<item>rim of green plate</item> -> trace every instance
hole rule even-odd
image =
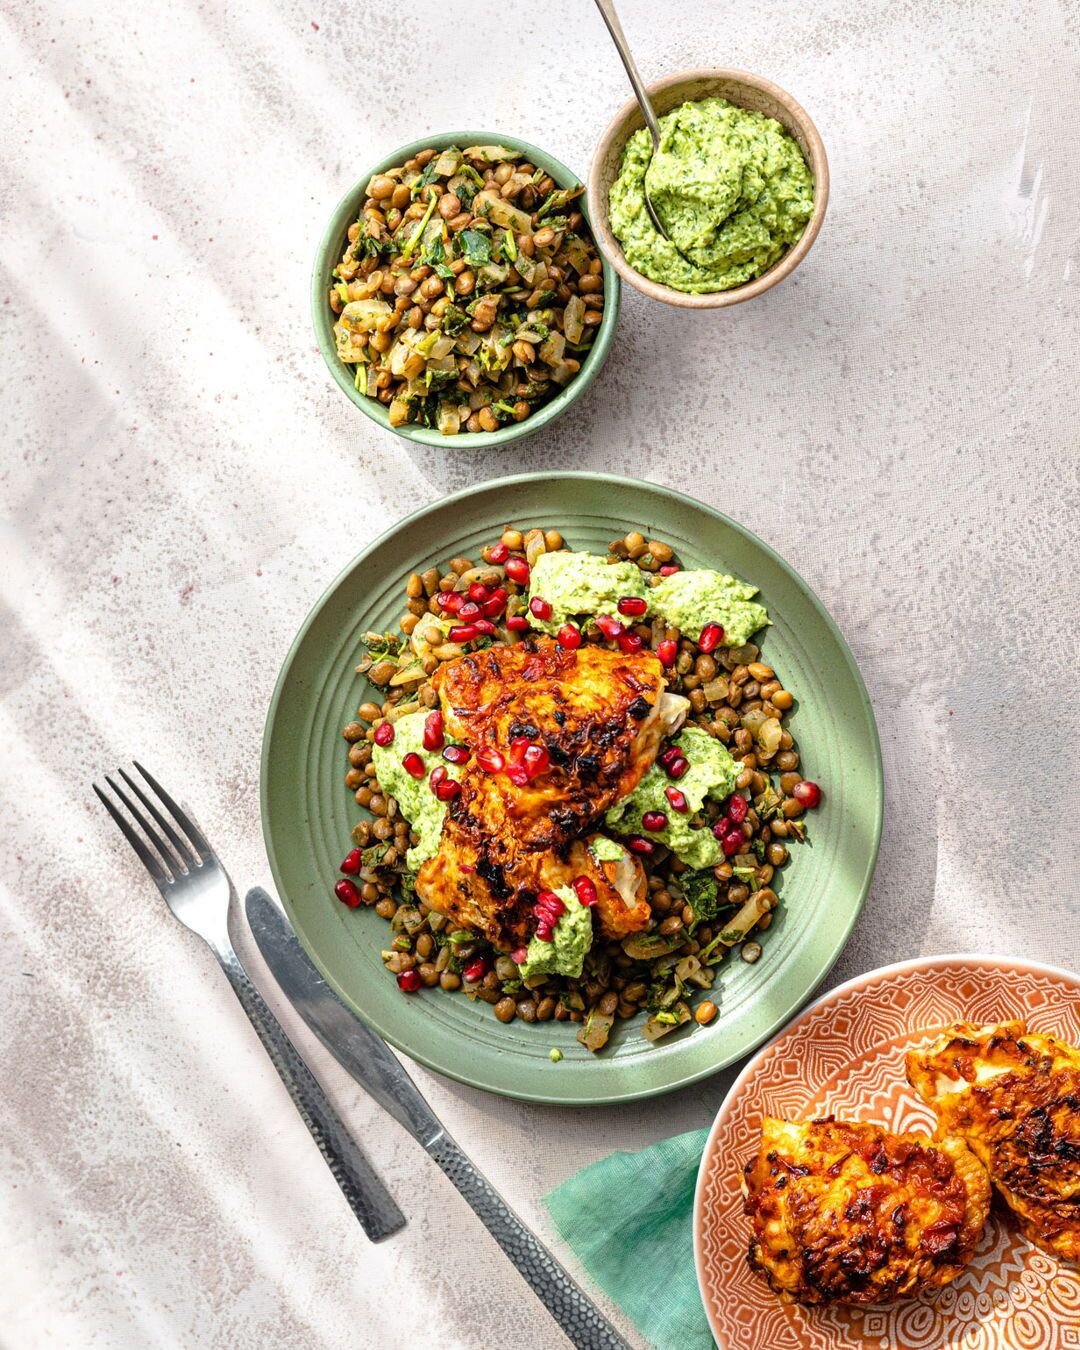
[[[426,148],[444,149],[452,145],[501,144],[521,151],[563,187],[585,182],[557,158],[520,137],[485,131],[466,130],[428,135],[395,149],[364,174],[340,200],[331,217],[316,252],[311,285],[311,315],[320,352],[337,386],[356,407],[383,429],[412,442],[454,450],[501,448],[540,430],[562,415],[599,375],[610,350],[618,321],[621,298],[621,280],[606,256],[597,248],[603,267],[605,298],[604,315],[593,343],[576,377],[555,397],[521,423],[512,423],[494,432],[468,433],[446,436],[434,429],[409,425],[391,426],[384,405],[356,391],[350,369],[337,358],[332,319],[326,298],[333,268],[341,257],[350,224],[356,219],[357,211],[371,177],[401,163]],[[584,194],[578,205],[592,228],[589,206]]]
[[[278,675],[265,720],[260,759],[260,810],[264,843],[277,892],[299,941],[336,995],[357,1016],[393,1046],[427,1068],[464,1085],[505,1097],[546,1105],[577,1106],[607,1105],[664,1095],[703,1080],[758,1050],[806,1005],[834,965],[861,914],[875,870],[881,842],[884,802],[884,786],[880,739],[873,706],[854,655],[825,605],[789,563],[759,536],[724,513],[676,489],[639,479],[588,471],[565,471],[555,474],[536,472],[495,478],[442,497],[397,520],[341,569],[315,602],[293,640]],[[758,1032],[731,1052],[721,1050],[713,1061],[667,1081],[638,1088],[622,1083],[611,1092],[551,1092],[542,1081],[528,1089],[480,1082],[465,1069],[446,1065],[427,1054],[420,1036],[398,1035],[361,1010],[353,996],[328,971],[298,925],[297,912],[285,885],[270,826],[269,767],[273,729],[292,666],[307,635],[323,609],[349,575],[397,533],[462,500],[489,491],[540,481],[594,482],[642,490],[706,512],[762,552],[796,583],[823,621],[844,660],[857,691],[873,757],[874,804],[870,848],[858,884],[858,896],[845,923],[834,932],[811,984],[796,991]]]

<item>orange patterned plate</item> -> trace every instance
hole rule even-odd
[[[762,1115],[809,1118],[831,1114],[856,1118],[898,1131],[934,1131],[935,1117],[905,1083],[905,1052],[960,1020],[984,1023],[1023,1017],[1030,1028],[1080,1045],[1080,977],[1063,970],[1016,960],[956,955],[899,963],[866,974],[835,988],[811,1005],[750,1061],[724,1101],[705,1146],[695,1196],[694,1233],[697,1274],[712,1333],[722,1350],[1080,1350],[1080,1269],[1060,1263],[1026,1241],[995,1207],[972,1265],[936,1295],[878,1307],[809,1309],[781,1304],[747,1265],[748,1227],[742,1212],[741,1166],[755,1152]]]

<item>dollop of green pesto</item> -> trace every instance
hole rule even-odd
[[[551,618],[543,621],[530,613],[530,623],[535,628],[553,635],[569,620],[580,616],[617,615],[618,599],[629,596],[645,598],[646,594],[644,575],[635,563],[629,561],[609,562],[602,555],[562,550],[540,555],[532,565],[529,586],[529,598],[540,597],[552,606]]]
[[[628,138],[618,177],[609,191],[610,224],[631,266],[653,280],[691,294],[727,290],[760,276],[801,236],[813,211],[814,179],[796,141],[776,120],[715,97],[685,103],[659,119],[662,135],[655,155],[648,131],[644,127]],[[653,206],[669,235],[666,241],[650,222],[643,195],[646,184]]]
[[[534,936],[528,945],[526,960],[519,966],[520,978],[525,980],[539,974],[558,974],[576,978],[581,975],[585,956],[592,944],[593,934],[591,910],[581,904],[573,890],[568,887],[560,887],[555,892],[567,907],[555,925],[551,941],[545,942]]]
[[[625,596],[646,599],[648,616],[658,616],[696,642],[705,623],[718,622],[724,629],[724,644],[730,647],[743,646],[754,632],[770,622],[765,607],[753,600],[757,588],[733,576],[708,569],[682,570],[647,587],[643,572],[631,561],[608,562],[605,557],[584,552],[562,551],[540,555],[532,567],[528,598],[540,597],[552,606],[552,617],[546,621],[529,614],[532,627],[554,635],[565,622],[606,615],[629,621],[618,613],[618,601]]]
[[[689,770],[675,783],[659,763],[654,762],[634,791],[607,812],[605,819],[608,826],[619,833],[641,836],[664,844],[682,861],[695,870],[715,867],[724,858],[721,846],[709,827],[694,828],[691,823],[694,814],[700,810],[707,796],[721,801],[732,793],[741,768],[721,742],[699,727],[687,727],[672,740],[689,762]],[[685,814],[675,811],[666,795],[665,788],[676,786],[685,795],[689,809]],[[667,825],[659,831],[645,830],[643,815],[650,811],[662,811],[667,817]]]
[[[441,753],[425,750],[423,746],[423,732],[426,712],[405,715],[396,722],[394,739],[388,746],[372,745],[372,758],[380,788],[396,799],[402,814],[419,836],[418,843],[407,851],[406,862],[411,871],[416,871],[422,863],[436,854],[448,805],[437,798],[428,781],[432,769],[441,764],[450,778],[461,779],[462,767],[443,760]],[[403,767],[402,759],[411,752],[417,753],[424,762],[426,772],[424,778],[416,779]]]
[[[603,835],[592,835],[588,841],[588,849],[599,862],[618,862],[627,856],[627,848]]]
[[[751,599],[758,593],[757,588],[732,576],[707,569],[692,569],[678,572],[661,579],[649,592],[650,609],[691,640],[697,641],[703,627],[710,622],[720,623],[724,630],[724,646],[735,647],[744,645],[756,631],[770,622],[766,608]]]

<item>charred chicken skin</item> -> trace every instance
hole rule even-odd
[[[1080,1049],[1048,1036],[1029,1032],[1021,1020],[986,1026],[958,1023],[929,1045],[907,1054],[907,1077],[913,1088],[935,1111],[940,1121],[939,1133],[964,1140],[986,1167],[993,1183],[1017,1219],[1021,1231],[1032,1242],[1059,1258],[1080,1263]]]
[[[509,646],[495,646],[443,664],[432,677],[449,734],[468,743],[474,753],[461,778],[461,793],[449,804],[438,854],[423,864],[417,878],[417,895],[433,908],[478,931],[504,951],[526,945],[534,927],[532,908],[539,890],[558,888],[583,873],[593,879],[598,889],[597,918],[606,935],[615,938],[646,926],[650,914],[640,867],[618,878],[591,858],[581,839],[615,801],[633,791],[653,762],[661,740],[685,717],[686,701],[666,694],[663,666],[651,651],[626,654],[590,645],[568,651],[547,638]]]
[[[750,1266],[784,1302],[874,1304],[911,1296],[947,1284],[957,1276],[973,1254],[988,1216],[991,1192],[985,1169],[962,1141],[888,1132],[874,1125],[824,1119],[798,1123],[765,1118],[759,1151],[745,1166],[745,1210],[751,1221]]]

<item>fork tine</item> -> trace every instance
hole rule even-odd
[[[182,871],[162,838],[154,830],[150,823],[113,779],[106,775],[106,782],[134,818],[161,857],[167,871],[175,878],[182,875]]]
[[[194,822],[169,794],[138,761],[133,761],[135,767],[166,806],[204,860],[215,857],[213,850],[204,835]]]
[[[165,833],[183,864],[190,870],[199,864],[194,853],[187,843],[136,782],[121,768],[119,772],[125,783],[129,786]]]
[[[92,786],[94,791],[160,889],[166,888],[170,883],[170,879],[156,856],[149,850],[144,842],[132,828],[128,822],[95,782]]]

